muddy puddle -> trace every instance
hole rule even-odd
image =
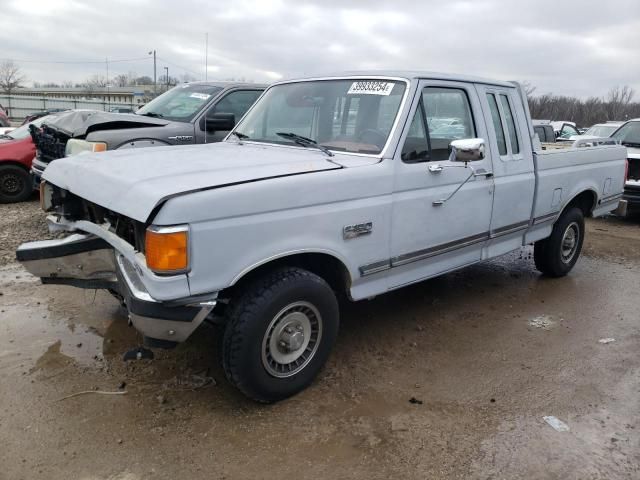
[[[208,326],[174,351],[158,352],[155,360],[123,362],[121,355],[140,341],[115,300],[109,294],[40,284],[14,264],[0,268],[0,405],[0,479],[27,479],[268,478],[477,478],[640,478],[640,451],[640,356],[640,323],[637,290],[640,280],[640,264],[630,258],[591,255],[582,258],[569,278],[554,280],[541,277],[534,269],[529,249],[344,308],[340,335],[327,367],[312,387],[289,400],[270,406],[255,405],[230,388],[217,364],[216,333]],[[542,419],[551,415],[563,421],[570,430],[558,433]],[[94,390],[128,392],[121,395],[88,394],[60,400],[73,393]]]

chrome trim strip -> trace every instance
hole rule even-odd
[[[163,226],[151,225],[146,229],[155,233],[162,234],[167,234],[183,232],[189,232],[189,228],[188,225]]]
[[[529,225],[529,220],[525,220],[527,221],[519,222],[501,227],[492,231],[489,238],[496,238],[505,235],[513,233],[526,229]]]
[[[365,276],[381,272],[387,270],[391,268],[391,264],[390,260],[384,260],[361,266],[359,269],[361,276]]]
[[[605,204],[612,201],[621,199],[623,197],[623,193],[619,193],[617,194],[612,195],[605,197],[604,197],[599,201],[599,205]]]
[[[555,212],[534,218],[533,223],[535,225],[554,219],[560,213],[558,212]]]
[[[495,238],[527,229],[529,225],[529,220],[528,220],[500,227],[492,232],[486,232],[416,251],[394,257],[389,260],[385,260],[376,262],[362,266],[359,269],[361,276],[365,276],[384,271],[396,267],[401,266],[435,256],[470,246]],[[557,215],[554,212],[553,216]]]
[[[391,266],[395,267],[418,261],[455,250],[476,244],[485,241],[489,239],[489,232],[485,232],[483,233],[467,237],[455,241],[449,242],[413,252],[401,255],[391,258]]]

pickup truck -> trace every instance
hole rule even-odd
[[[640,213],[640,118],[630,120],[619,127],[610,137],[621,142],[622,145],[627,147],[627,162],[626,179],[623,198],[624,206],[620,213],[632,215]]]
[[[193,82],[177,86],[156,98],[134,113],[128,114],[90,110],[76,110],[57,116],[54,120],[46,122],[42,129],[32,129],[32,137],[38,153],[32,167],[34,186],[38,186],[42,174],[52,160],[83,152],[103,152],[109,150],[216,142],[222,140],[261,94],[266,85],[234,82]]]
[[[623,191],[627,149],[613,141],[578,142],[563,149],[543,151],[534,132],[524,92],[518,84],[463,76],[415,72],[374,72],[291,80],[271,85],[223,142],[208,145],[116,151],[55,161],[45,173],[40,195],[51,230],[69,232],[67,238],[22,244],[16,258],[44,283],[108,289],[126,305],[131,324],[143,334],[148,346],[172,346],[187,339],[203,321],[216,323],[222,332],[221,359],[228,380],[249,397],[261,402],[273,402],[297,393],[311,383],[327,360],[339,328],[339,298],[360,301],[533,244],[536,267],[544,274],[556,278],[568,274],[579,257],[585,236],[584,217],[602,215],[616,208]]]

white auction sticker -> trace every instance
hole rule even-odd
[[[365,80],[367,81],[357,81],[353,82],[347,94],[360,94],[379,95],[388,96],[391,92],[395,83],[390,82]]]
[[[195,98],[202,100],[207,100],[210,96],[209,94],[205,94],[196,92],[190,94],[190,97]]]

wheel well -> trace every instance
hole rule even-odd
[[[579,194],[574,197],[566,206],[564,212],[571,208],[576,207],[581,209],[585,217],[589,217],[596,205],[597,196],[596,193],[591,190],[585,190]]]
[[[320,253],[299,253],[278,258],[258,266],[245,274],[232,286],[220,293],[219,297],[223,298],[228,297],[232,297],[236,291],[240,291],[246,283],[274,269],[282,267],[298,267],[309,271],[323,278],[339,296],[348,295],[351,282],[351,278],[348,270],[344,264],[338,259],[330,254]]]
[[[15,166],[20,168],[24,170],[28,173],[29,173],[29,168],[28,168],[22,163],[17,161],[11,160],[7,160],[0,162],[0,169],[5,166]]]

